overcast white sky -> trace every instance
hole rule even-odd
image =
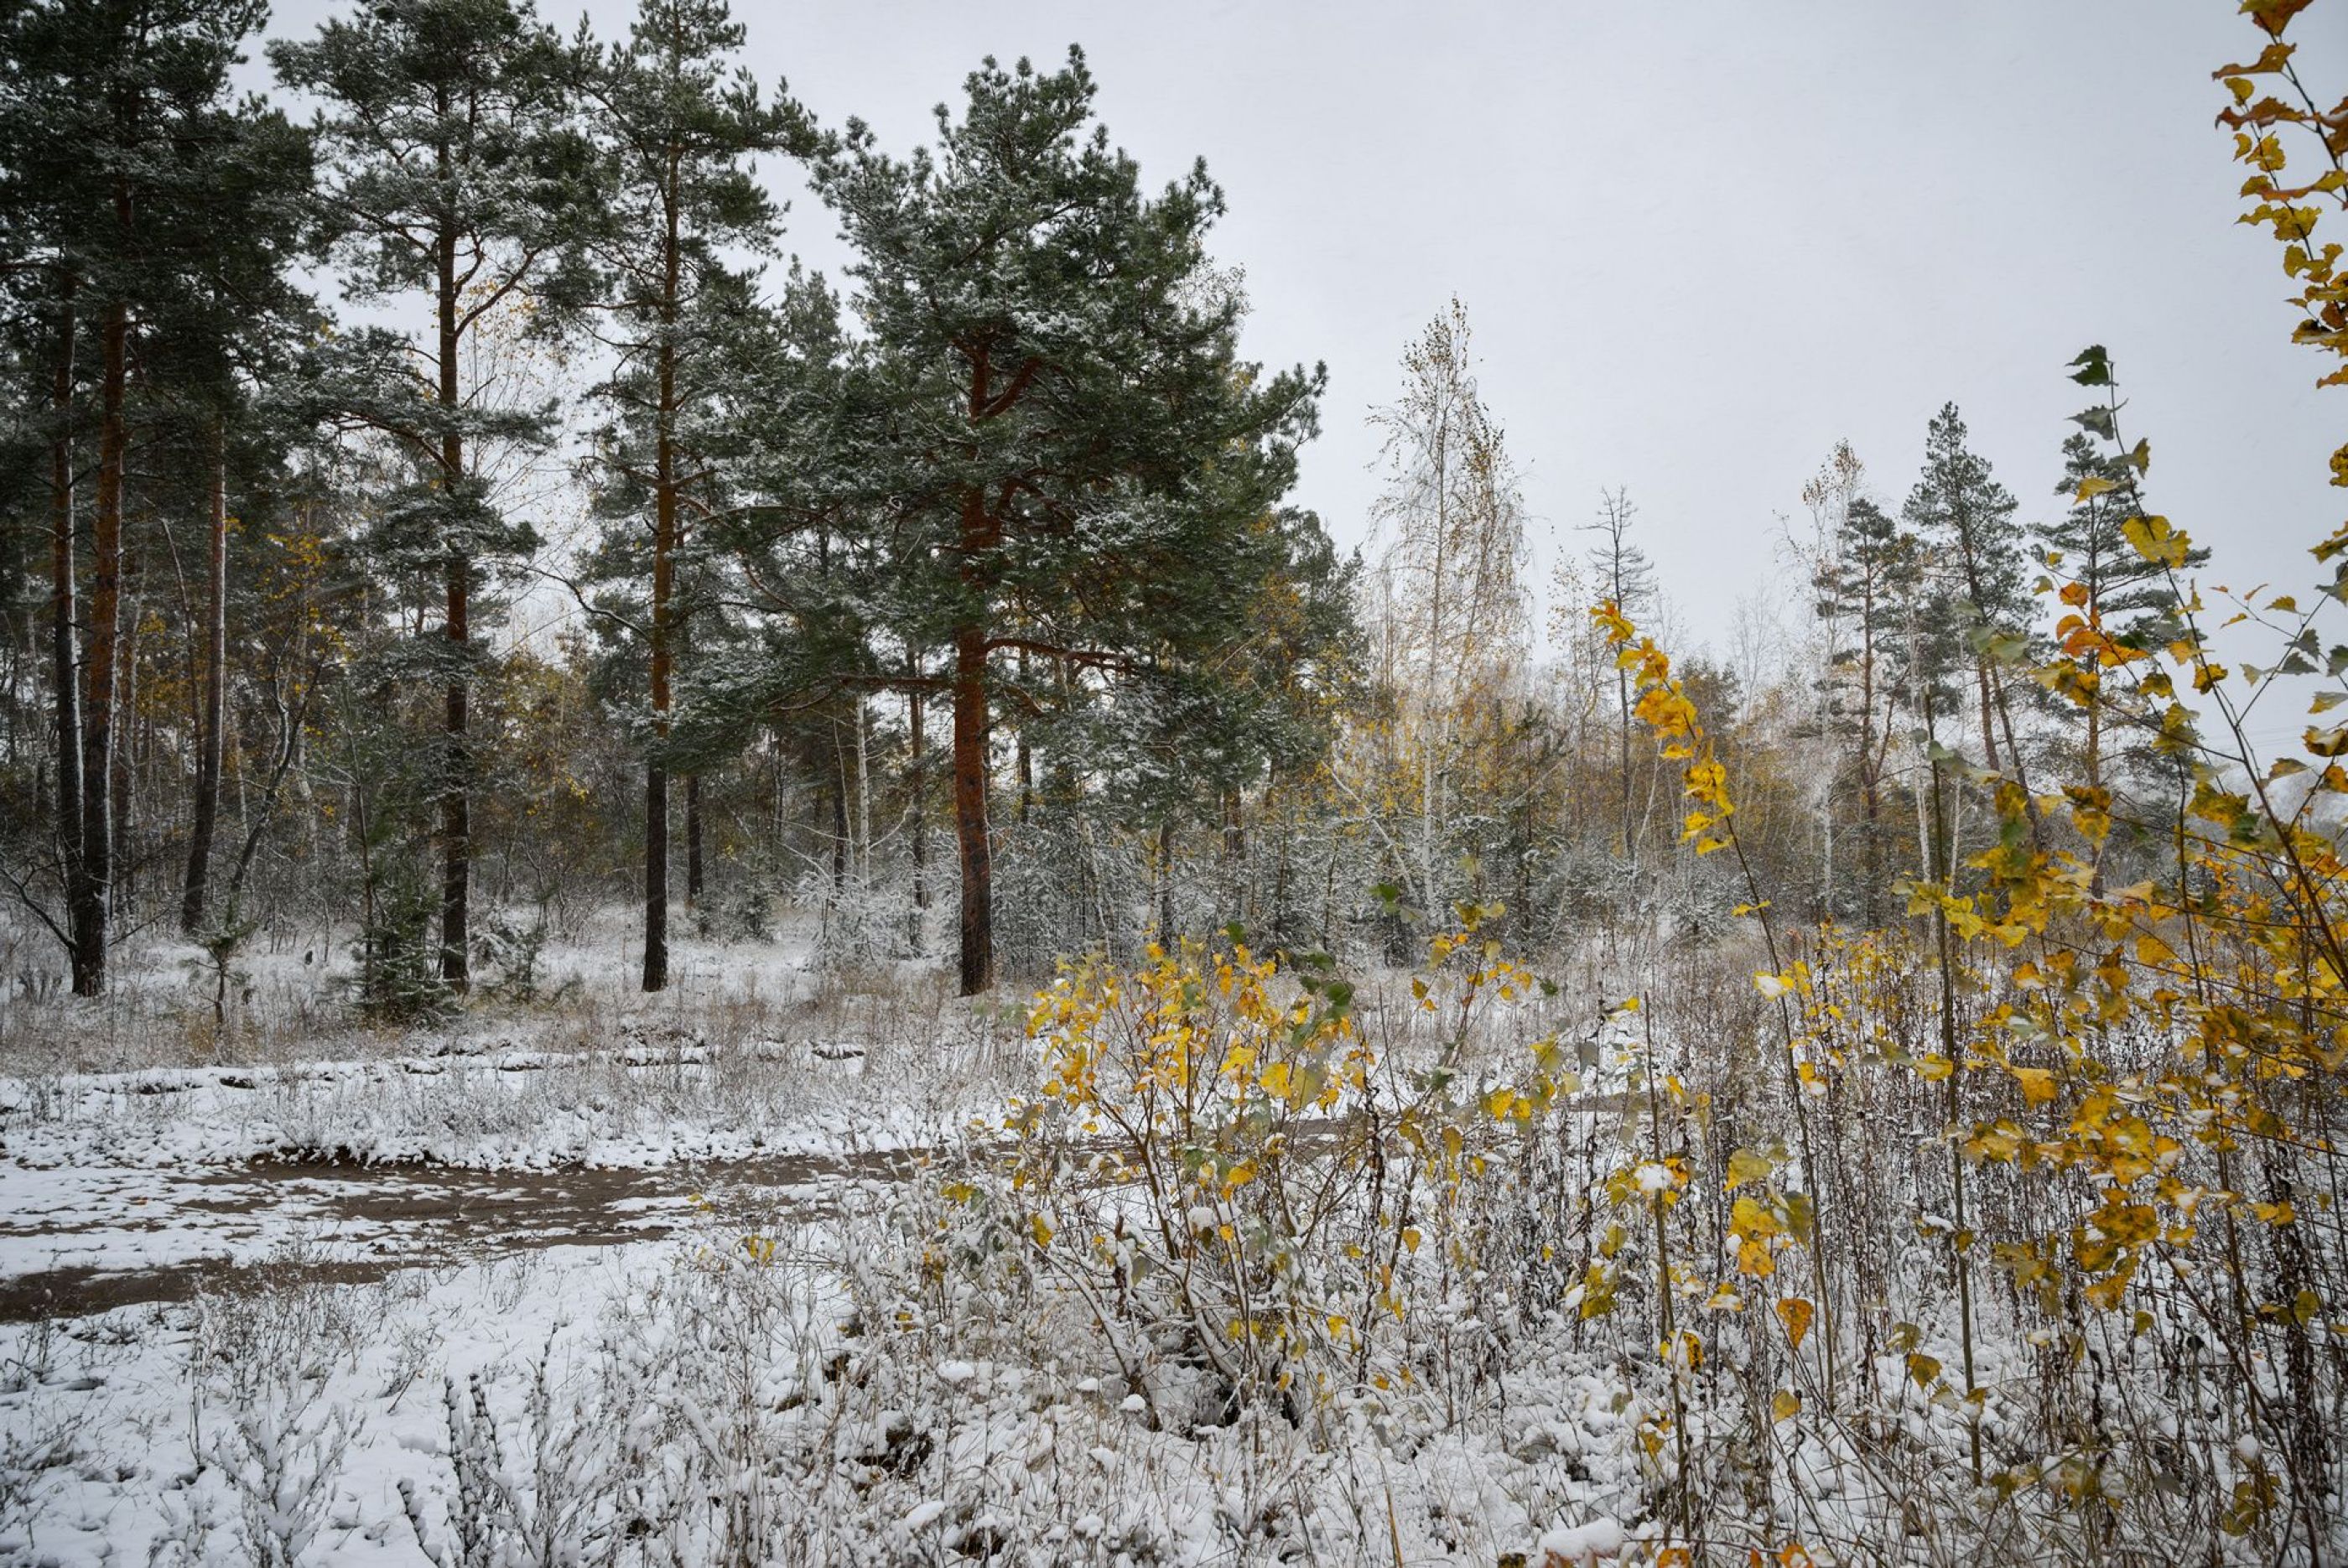
[[[1406,0],[1154,0],[1150,5],[908,0],[791,5],[736,3],[748,28],[747,63],[770,88],[778,77],[827,124],[858,114],[900,151],[930,136],[932,110],[985,54],[1054,63],[1080,42],[1099,81],[1101,118],[1157,184],[1203,155],[1231,202],[1214,250],[1247,273],[1250,353],[1273,364],[1327,361],[1324,436],[1306,455],[1301,496],[1344,542],[1361,542],[1377,481],[1366,411],[1393,396],[1402,345],[1457,292],[1474,320],[1484,387],[1523,467],[1541,575],[1609,486],[1628,486],[1665,586],[1689,632],[1722,645],[1739,596],[1766,593],[1794,620],[1803,594],[1775,565],[1779,514],[1800,514],[1799,489],[1838,438],[1851,440],[1890,503],[1910,485],[1929,416],[1952,398],[2030,519],[2051,514],[2065,418],[2085,401],[2062,366],[2091,340],[2110,346],[2131,403],[2127,427],[2152,439],[2156,504],[2217,551],[2215,581],[2302,580],[2305,547],[2343,515],[2324,457],[2348,432],[2348,390],[2315,393],[2320,356],[2291,346],[2275,246],[2231,220],[2240,209],[2213,67],[2255,52],[2255,31],[2223,0],[1972,0],[1968,3],[1406,4]],[[2314,8],[2293,29],[2317,83],[2348,88],[2348,13]],[[788,246],[835,275],[844,255],[827,212],[795,200]],[[335,5],[282,0],[272,32],[307,34]],[[623,32],[631,5],[598,0],[586,9],[605,36]],[[555,0],[544,15],[568,26],[578,6]]]

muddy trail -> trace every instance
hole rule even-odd
[[[171,1172],[76,1172],[79,1200],[38,1212],[0,1212],[0,1324],[73,1317],[128,1305],[186,1301],[200,1293],[267,1281],[374,1282],[403,1269],[448,1267],[556,1246],[608,1246],[660,1240],[706,1217],[819,1216],[843,1182],[906,1180],[929,1163],[930,1150],[899,1150],[679,1163],[647,1169],[479,1170],[442,1165],[272,1160]]]
[[[294,1281],[373,1282],[407,1269],[451,1267],[557,1247],[604,1247],[656,1241],[712,1221],[752,1231],[825,1215],[850,1183],[903,1181],[934,1167],[943,1150],[909,1147],[787,1154],[635,1167],[483,1169],[433,1163],[365,1162],[325,1156],[159,1169],[128,1167],[35,1168],[0,1162],[0,1324],[74,1317],[129,1305],[187,1301],[200,1293]],[[1292,1150],[1311,1155],[1334,1150],[1344,1121],[1312,1118],[1289,1129]],[[1620,1112],[1619,1096],[1567,1101],[1569,1113]],[[1112,1146],[1105,1138],[1084,1147],[1104,1153]]]

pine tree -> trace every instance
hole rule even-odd
[[[1855,491],[1841,499],[1830,553],[1812,576],[1818,615],[1844,625],[1849,640],[1833,652],[1827,676],[1829,722],[1843,731],[1860,793],[1864,917],[1871,927],[1879,916],[1879,889],[1888,882],[1884,873],[1882,809],[1887,764],[1897,728],[1891,666],[1918,577],[1918,543],[1870,499]]]
[[[2178,606],[2166,570],[2127,543],[2121,531],[2127,521],[2145,510],[2138,474],[2126,454],[2103,449],[2085,433],[2074,433],[2063,442],[2064,472],[2054,492],[2071,504],[2054,520],[2036,530],[2050,566],[2075,589],[2078,605],[2124,640],[2172,615]],[[2105,708],[2096,658],[2091,653],[2077,661],[2084,700],[2083,764],[2088,787],[2100,789],[2105,781]],[[2109,419],[2108,410],[2097,406],[2075,418],[2093,430]],[[2209,549],[2196,545],[2180,564],[2197,568],[2209,560]]]
[[[264,15],[258,0],[45,0],[11,8],[0,35],[6,76],[0,87],[0,164],[5,164],[12,242],[46,286],[43,300],[51,355],[52,664],[58,707],[59,819],[73,987],[81,995],[102,993],[116,902],[121,596],[134,342],[191,306],[190,271],[212,272],[211,228],[234,220],[245,159],[231,144],[268,122],[257,108],[232,107],[228,75]],[[88,316],[97,322],[97,461],[90,525],[90,590],[86,610],[77,595],[74,403],[81,384],[78,323]]]
[[[749,166],[754,156],[774,148],[797,118],[788,105],[767,107],[747,72],[726,70],[744,36],[722,0],[644,0],[626,45],[614,46],[590,77],[602,221],[589,243],[603,274],[598,336],[616,353],[617,369],[599,391],[614,418],[599,444],[602,509],[623,531],[606,549],[648,584],[641,626],[650,703],[644,804],[644,991],[664,989],[668,973],[669,738],[675,663],[687,631],[676,581],[692,520],[725,504],[723,392],[739,377],[753,311],[752,281],[730,258],[772,251],[779,215]]]
[[[479,465],[483,442],[544,440],[545,411],[484,408],[467,382],[467,350],[500,308],[526,304],[549,328],[567,319],[585,282],[574,247],[591,189],[587,147],[572,124],[575,59],[522,4],[509,0],[376,0],[346,20],[328,21],[313,42],[273,44],[269,54],[283,83],[324,100],[317,130],[331,170],[325,191],[350,296],[365,302],[422,295],[433,323],[422,344],[379,333],[356,341],[345,380],[345,416],[384,432],[409,455],[414,479],[386,509],[373,542],[379,559],[405,573],[436,580],[442,606],[440,634],[421,663],[441,683],[439,972],[445,984],[460,990],[468,981],[471,865],[469,699],[481,652],[475,636],[476,599],[498,566],[528,552],[535,540],[528,525],[501,515]]]
[[[77,633],[79,614],[76,508],[76,411],[84,375],[79,356],[84,289],[103,230],[98,211],[86,197],[81,150],[94,139],[81,35],[88,23],[60,5],[13,7],[0,16],[0,286],[5,287],[15,364],[40,370],[41,401],[26,445],[45,448],[48,671],[52,702],[52,819],[48,852],[66,906],[62,919],[51,915],[20,885],[26,905],[49,925],[69,953],[76,991],[86,990],[80,917],[88,903],[82,853],[84,792],[81,776],[82,731]]]
[[[1974,676],[1984,764],[1999,767],[1998,736],[2002,727],[2010,751],[2014,737],[2004,700],[2002,667],[2026,645],[2034,607],[2028,586],[2024,539],[2013,497],[1993,476],[1990,464],[1967,448],[1967,430],[1955,404],[1950,402],[1932,418],[1928,428],[1924,468],[1903,509],[1904,521],[1922,539],[1929,569],[1955,600],[1952,631],[1960,638]]]
[[[157,246],[177,260],[168,296],[160,302],[140,355],[160,446],[181,459],[166,466],[192,480],[183,489],[201,491],[205,544],[204,608],[189,628],[202,627],[201,647],[192,659],[201,696],[194,724],[197,757],[180,917],[182,932],[194,936],[203,929],[222,774],[228,679],[229,530],[232,479],[266,483],[287,449],[312,434],[304,400],[283,390],[298,385],[297,365],[321,325],[316,305],[294,280],[292,268],[313,220],[313,170],[307,137],[256,99],[209,116],[197,153],[206,167],[194,186],[202,198],[172,212]]]
[[[1141,192],[1138,170],[1092,122],[1095,84],[1077,50],[1060,72],[987,66],[971,76],[962,120],[940,110],[940,147],[901,161],[881,153],[860,124],[816,160],[816,183],[860,253],[860,310],[872,335],[870,402],[880,417],[856,436],[858,480],[841,511],[862,516],[891,585],[883,611],[899,643],[950,650],[954,811],[961,860],[961,989],[973,995],[994,984],[987,743],[1000,679],[994,662],[1021,650],[1082,680],[1126,680],[1213,638],[1220,624],[1226,562],[1292,480],[1295,446],[1312,431],[1319,373],[1263,377],[1235,352],[1242,299],[1235,280],[1209,268],[1202,243],[1223,200],[1200,166],[1153,200]]]

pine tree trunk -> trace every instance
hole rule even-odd
[[[113,880],[109,899],[110,923],[118,928],[135,904],[138,762],[142,751],[138,700],[138,646],[141,619],[139,586],[141,580],[137,557],[125,551],[120,570],[122,587],[117,645],[119,668],[117,678],[116,733],[112,746],[113,787],[110,792],[115,820],[111,833]]]
[[[647,765],[645,802],[644,942],[642,988],[646,993],[661,992],[668,981],[668,778],[664,759],[656,753],[669,735],[672,673],[671,622],[675,553],[678,546],[678,501],[674,431],[676,355],[674,330],[681,266],[676,156],[671,153],[664,192],[664,290],[661,301],[662,335],[657,352],[657,397],[654,486],[654,572],[650,624],[650,691],[656,755]]]
[[[692,773],[685,778],[686,863],[686,894],[688,910],[697,907],[704,887],[704,838],[701,799],[701,777]]]
[[[1015,762],[1020,791],[1017,820],[1025,827],[1031,820],[1035,790],[1032,751],[1024,722],[1015,741]],[[1017,655],[1017,676],[1024,700],[1025,696],[1029,675],[1028,655],[1024,647]]]
[[[676,498],[673,477],[673,449],[664,412],[656,457],[653,600],[650,630],[650,692],[656,748],[667,738],[672,694],[672,655],[669,634],[676,535]],[[668,961],[668,830],[669,795],[667,769],[656,753],[645,769],[644,953],[641,985],[644,993],[659,992],[666,985]],[[664,403],[674,374],[670,351],[663,347]]]
[[[445,696],[444,726],[446,774],[442,799],[443,864],[440,954],[442,980],[460,993],[469,986],[469,916],[470,862],[469,815],[469,679],[461,669],[450,675]],[[444,633],[453,658],[462,661],[469,647],[469,567],[462,558],[452,558],[447,565]]]
[[[77,607],[73,508],[73,447],[71,425],[76,334],[75,280],[68,273],[61,282],[58,334],[52,387],[51,508],[52,677],[54,682],[57,760],[57,836],[66,872],[74,992],[87,995],[82,963],[81,914],[87,897],[83,855],[84,794],[81,768],[82,733],[79,668],[76,646]]]
[[[445,696],[441,830],[443,858],[440,960],[441,978],[453,989],[461,993],[469,985],[469,917],[470,865],[469,711],[469,562],[461,547],[452,543],[445,569],[444,634],[450,667]],[[438,241],[438,397],[442,417],[449,422],[441,438],[440,462],[445,493],[454,494],[466,477],[462,434],[454,422],[460,408],[456,235],[444,230]]]
[[[1872,587],[1862,603],[1861,657],[1861,704],[1859,759],[1860,773],[1865,841],[1861,850],[1865,875],[1864,916],[1869,930],[1878,925],[1880,874],[1880,804],[1879,767],[1875,748],[1873,722],[1875,708],[1875,659]]]
[[[926,758],[924,727],[926,696],[917,685],[910,691],[908,702],[909,721],[911,820],[911,849],[913,903],[916,913],[913,923],[917,945],[920,927],[919,913],[930,907],[927,869]],[[919,655],[908,655],[908,676],[917,684],[920,678]]]
[[[223,752],[227,521],[224,425],[216,418],[211,491],[205,634],[201,682],[202,702],[189,858],[180,915],[182,933],[193,936],[204,921],[209,870],[216,828]]]
[[[659,761],[651,761],[645,768],[644,823],[644,941],[641,989],[648,994],[662,991],[667,983],[668,822],[668,775]]]
[[[125,410],[128,327],[128,303],[117,298],[107,304],[101,318],[101,419],[94,527],[90,618],[83,665],[88,686],[82,730],[83,830],[83,878],[69,913],[74,940],[73,987],[77,995],[100,995],[105,989],[112,877],[112,754],[118,627],[122,500],[126,446]],[[127,228],[129,199],[118,185],[117,214]]]
[[[991,854],[986,793],[987,703],[984,684],[986,655],[984,630],[974,624],[954,631],[955,669],[953,688],[953,798],[960,864],[960,994],[972,996],[991,990],[994,980],[991,902]]]

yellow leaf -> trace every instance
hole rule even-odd
[[[2191,548],[2189,536],[2172,528],[2165,517],[2154,516],[2128,519],[2122,526],[2124,539],[2144,558],[2157,564],[2171,568],[2183,565]]]
[[[1733,1233],[1742,1238],[1757,1239],[1782,1233],[1782,1227],[1776,1216],[1761,1204],[1749,1197],[1739,1197],[1734,1202],[1728,1227]]]
[[[1776,1310],[1787,1331],[1791,1347],[1798,1350],[1809,1328],[1814,1314],[1813,1305],[1804,1298],[1781,1298],[1776,1305]]]
[[[2055,1090],[2052,1071],[2043,1068],[2016,1068],[2010,1070],[2021,1088],[2026,1104],[2034,1107],[2048,1103],[2054,1096]]]
[[[1030,1227],[1035,1244],[1041,1247],[1048,1245],[1054,1233],[1053,1229],[1039,1213],[1030,1216]]]
[[[2126,1273],[2119,1273],[2101,1279],[2087,1286],[2084,1293],[2089,1303],[2102,1310],[2111,1310],[2116,1307],[2124,1298],[2130,1276]]]
[[[1732,1191],[1744,1185],[1766,1181],[1775,1170],[1774,1162],[1768,1156],[1741,1148],[1731,1152],[1727,1165],[1726,1186]]]
[[[1931,1356],[1918,1352],[1907,1356],[1906,1364],[1910,1375],[1919,1387],[1928,1387],[1941,1376],[1943,1365]]]
[[[2097,495],[2110,491],[2117,488],[2112,480],[2096,476],[2087,476],[2079,482],[2075,497],[2075,501],[2083,502]]]
[[[1775,1393],[1772,1402],[1773,1419],[1779,1421],[1788,1420],[1800,1412],[1802,1406],[1801,1398],[1797,1394],[1788,1390],[1780,1389]]]

